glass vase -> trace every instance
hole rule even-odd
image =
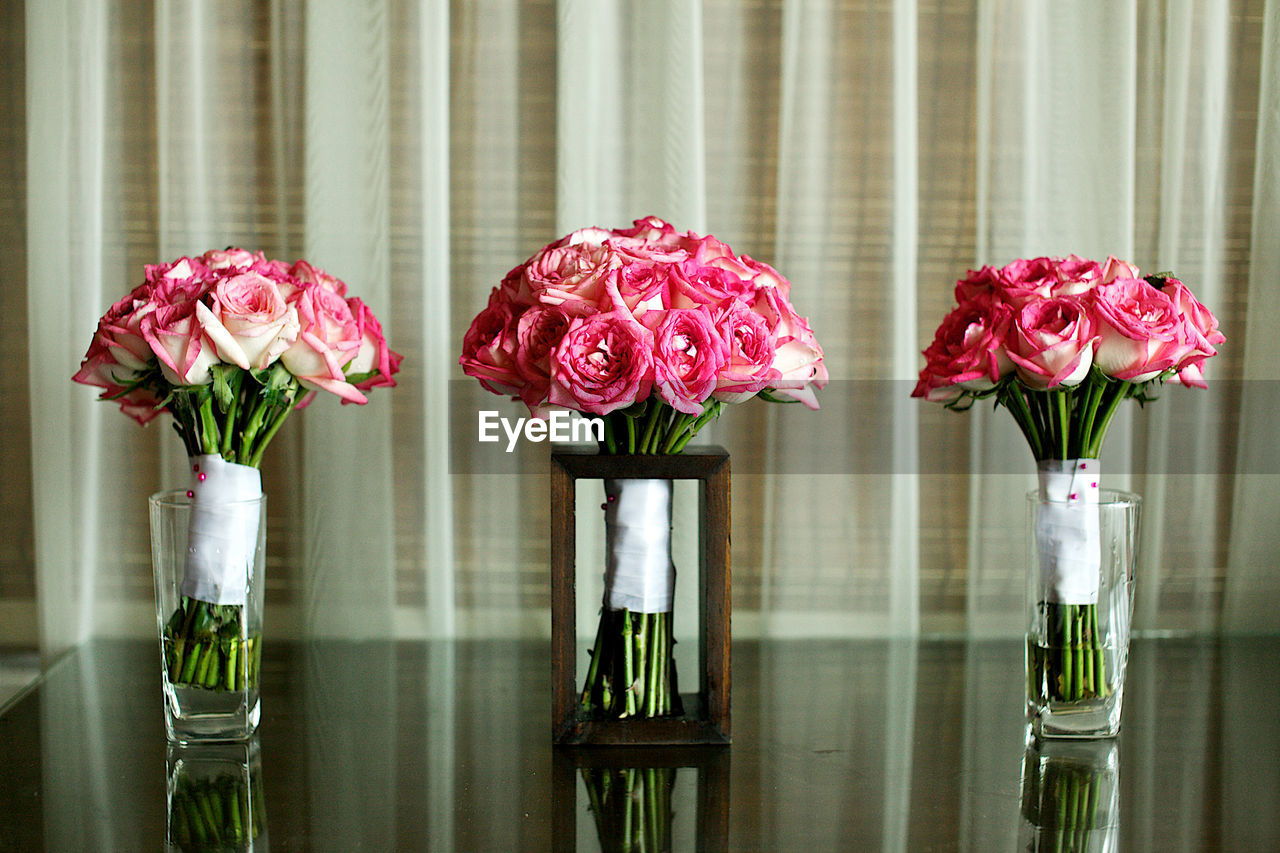
[[[266,815],[259,742],[257,737],[234,743],[169,744],[167,758],[167,804],[166,851],[173,853],[195,853],[199,851],[222,851],[238,853],[267,850]]]
[[[1030,564],[1027,581],[1028,622],[1025,663],[1027,682],[1026,712],[1031,734],[1037,738],[1107,738],[1119,732],[1129,647],[1134,578],[1138,555],[1141,498],[1131,493],[1101,488],[1096,503],[1084,505],[1042,498],[1038,491],[1027,494]],[[1087,567],[1088,578],[1062,583],[1061,564]]]
[[[151,495],[149,502],[157,623],[160,643],[166,736],[173,742],[246,740],[259,725],[266,515],[266,497],[202,504],[198,510],[189,491],[175,490]],[[220,595],[212,601],[194,597],[183,586],[198,551],[203,553],[202,563],[221,560]],[[206,528],[211,520],[221,536],[213,542],[191,536],[193,518],[199,515]]]
[[[1112,739],[1066,741],[1060,740],[1031,741],[1025,751],[1021,789],[1022,818],[1018,849],[1028,851],[1073,851],[1077,853],[1118,850],[1120,846],[1120,765],[1118,743]]]

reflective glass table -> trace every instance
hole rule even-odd
[[[170,748],[163,737],[157,648],[150,642],[94,642],[68,654],[0,713],[0,851],[136,851],[174,849],[416,851],[677,850],[811,851],[858,850],[1277,850],[1280,842],[1280,639],[1139,639],[1133,648],[1123,731],[1114,741],[1028,744],[1024,736],[1021,644],[1007,641],[735,641],[732,659],[732,747],[552,749],[548,642],[472,641],[267,644],[262,723],[253,741],[238,746]]]

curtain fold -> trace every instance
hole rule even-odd
[[[120,5],[54,0],[26,4],[23,61],[0,71],[7,91],[22,90],[23,204],[0,212],[26,263],[22,320],[0,324],[0,352],[26,352],[25,396],[0,400],[31,498],[5,500],[3,540],[33,544],[0,551],[0,642],[35,643],[51,656],[94,635],[147,635],[152,625],[145,495],[180,482],[182,450],[162,420],[142,430],[69,381],[103,311],[142,279],[143,265],[237,243],[289,261],[303,256],[341,278],[376,311],[405,361],[398,388],[377,390],[366,408],[322,400],[290,419],[263,463],[270,505],[268,619],[285,636],[538,636],[549,632],[546,445],[490,454],[476,442],[478,410],[523,417],[523,406],[485,393],[456,366],[464,331],[506,271],[552,239],[585,225],[616,227],[648,214],[721,239],[782,271],[824,346],[832,379],[817,413],[755,401],[728,411],[704,435],[733,452],[735,634],[1016,635],[1022,631],[1023,497],[1035,468],[1010,417],[982,406],[961,417],[907,397],[924,348],[966,269],[1035,254],[1122,255],[1147,270],[1175,269],[1221,318],[1228,340],[1210,366],[1208,391],[1169,388],[1155,406],[1130,408],[1112,428],[1103,458],[1108,484],[1141,492],[1147,502],[1136,628],[1140,631],[1277,631],[1276,453],[1272,425],[1280,243],[1277,0],[1076,3],[668,0],[661,2],[378,0],[210,0]],[[599,497],[582,488],[580,516],[593,519]],[[599,531],[584,523],[583,554],[599,549]]]

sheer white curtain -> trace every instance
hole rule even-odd
[[[529,445],[496,461],[475,442],[477,409],[521,413],[463,378],[455,359],[466,327],[502,274],[545,242],[583,224],[617,226],[648,213],[720,238],[784,271],[825,347],[832,379],[819,414],[755,402],[728,411],[706,436],[733,451],[735,634],[1015,634],[1020,627],[1022,516],[1031,458],[1004,412],[957,415],[907,399],[922,350],[951,300],[951,283],[969,267],[1037,253],[1122,254],[1147,269],[1176,269],[1219,315],[1228,337],[1207,392],[1170,389],[1155,407],[1128,412],[1107,442],[1107,478],[1148,500],[1138,628],[1165,630],[1274,630],[1279,626],[1272,382],[1280,257],[1277,0],[1092,3],[664,0],[660,2],[229,0],[140,4],[55,0],[25,4],[22,35],[4,72],[5,146],[26,200],[3,208],[7,244],[0,349],[27,368],[5,376],[0,412],[8,438],[0,576],[0,643],[37,640],[49,654],[95,635],[145,634],[152,623],[145,495],[180,478],[179,445],[162,422],[141,430],[70,381],[100,313],[141,277],[143,264],[235,243],[289,260],[304,256],[341,277],[375,309],[405,361],[400,384],[360,409],[319,402],[288,423],[263,464],[271,510],[268,610],[275,631],[322,636],[533,636],[548,632],[546,445]]]

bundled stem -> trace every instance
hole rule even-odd
[[[642,768],[607,768],[585,769],[581,770],[602,851],[672,851],[673,793],[677,768],[665,767]]]
[[[1039,390],[1027,388],[1011,375],[995,389],[996,404],[1005,406],[1013,416],[1037,461],[1098,458],[1110,423],[1124,400],[1133,398],[1142,403],[1148,399],[1148,386],[1110,378],[1094,367],[1080,385]],[[1048,640],[1046,648],[1035,650],[1035,677],[1052,701],[1076,701],[1109,695],[1103,639],[1100,634],[1096,604],[1069,604],[1041,602]]]
[[[200,778],[182,774],[177,779],[169,799],[168,841],[180,850],[212,850],[239,849],[260,836],[266,825],[265,804],[260,775],[251,773],[247,785],[242,773],[227,772]]]
[[[595,643],[590,653],[590,663],[580,703],[583,713],[604,718],[647,718],[683,713],[672,652],[674,647],[670,612],[649,614],[605,607],[602,612]]]
[[[1023,815],[1038,831],[1034,844],[1027,849],[1036,851],[1090,850],[1089,832],[1105,827],[1106,812],[1101,809],[1107,786],[1106,771],[1073,762],[1052,761],[1042,768],[1032,768],[1030,778],[1024,779],[1023,802]]]
[[[228,462],[259,468],[266,447],[299,402],[300,384],[279,362],[265,371],[247,371],[221,365],[211,367],[212,379],[208,385],[171,387],[166,403],[189,456],[218,454]],[[246,632],[243,605],[219,605],[184,597],[166,625],[164,643],[167,670],[171,684],[221,691],[246,690],[257,686],[261,657],[261,636]]]
[[[647,718],[683,714],[672,651],[674,647],[673,612],[644,613],[606,607],[602,609],[596,640],[590,652],[590,660],[580,702],[582,714],[602,718]],[[709,399],[699,414],[682,413],[653,398],[605,416],[601,452],[611,454],[679,454],[700,430],[718,416],[724,403]]]
[[[261,639],[258,633],[249,633],[243,623],[243,607],[239,605],[217,605],[184,596],[166,626],[163,637],[164,658],[170,684],[222,691],[253,689],[258,686],[261,663]]]

